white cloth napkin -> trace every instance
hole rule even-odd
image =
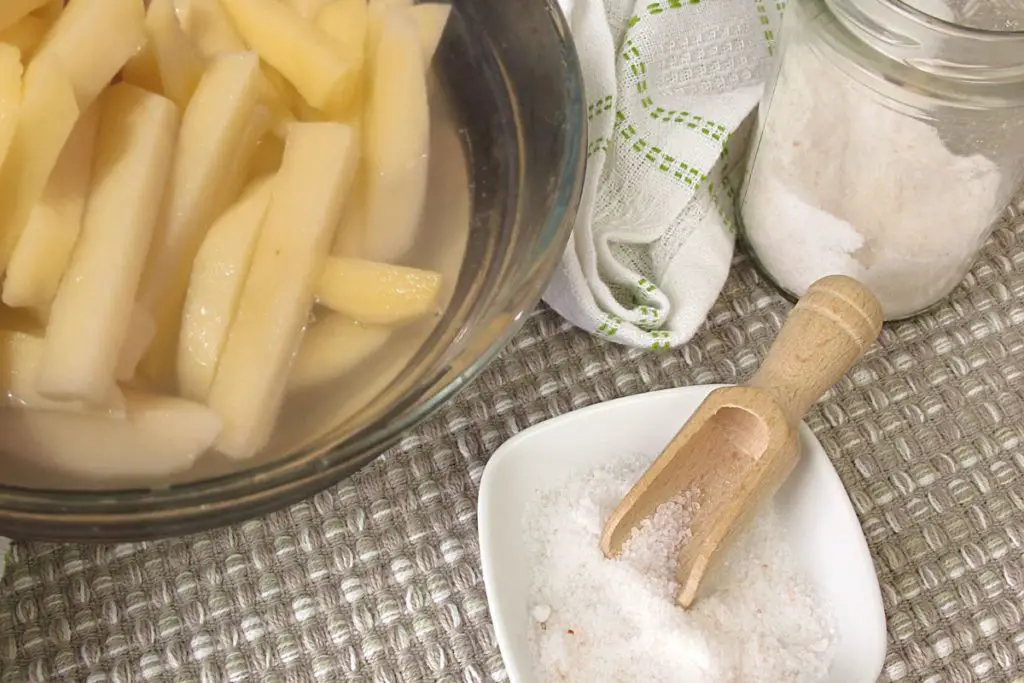
[[[543,299],[576,326],[626,345],[647,348],[665,348],[685,343],[696,332],[721,290],[731,264],[734,242],[733,204],[742,167],[745,135],[741,128],[758,102],[774,49],[784,0],[560,0],[579,53],[585,81],[589,124],[588,165],[581,204],[572,238]]]

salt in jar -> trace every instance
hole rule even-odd
[[[758,264],[781,289],[797,297],[823,275],[839,273],[855,277],[875,291],[889,320],[915,315],[942,300],[962,280],[1001,213],[1020,189],[1024,174],[1024,5],[1018,2],[970,0],[788,0],[775,70],[758,112],[758,126],[739,202],[742,234]]]

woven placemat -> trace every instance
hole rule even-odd
[[[750,375],[765,353],[789,308],[741,258],[705,328],[685,349],[649,354],[596,340],[541,309],[497,361],[453,402],[360,475],[287,510],[223,530],[165,542],[94,547],[19,543],[0,591],[0,681],[13,681],[251,681],[479,682],[507,680],[489,620],[479,562],[475,509],[477,489],[487,458],[506,438],[543,420],[599,401],[681,385],[739,381]],[[1016,214],[996,234],[964,286],[940,309],[911,321],[887,327],[877,347],[815,408],[808,419],[850,491],[875,558],[889,620],[889,648],[883,680],[936,682],[1010,681],[1024,668],[1024,222]]]

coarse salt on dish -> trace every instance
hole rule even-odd
[[[531,644],[535,656],[537,680],[543,683],[636,683],[780,683],[816,683],[826,679],[835,639],[830,610],[801,575],[787,545],[780,519],[768,506],[731,550],[703,596],[688,612],[676,606],[675,564],[680,547],[690,538],[689,525],[700,500],[696,491],[683,494],[663,505],[633,533],[618,560],[605,559],[598,543],[605,520],[650,462],[648,457],[633,456],[607,467],[576,475],[562,488],[539,494],[524,520],[528,547],[534,559],[530,606],[533,612]]]

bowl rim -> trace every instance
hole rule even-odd
[[[423,377],[414,389],[402,395],[401,400],[351,434],[311,448],[302,448],[264,464],[238,472],[155,489],[46,490],[0,484],[0,534],[17,538],[59,541],[139,541],[204,531],[276,511],[328,488],[372,462],[411,428],[425,421],[478,375],[520,329],[535,308],[568,243],[582,193],[586,163],[587,122],[583,75],[566,17],[554,0],[543,1],[561,49],[567,98],[565,145],[550,193],[548,215],[540,234],[552,238],[507,304],[506,322],[479,344],[458,354],[471,357],[460,367],[446,359],[439,369]]]

